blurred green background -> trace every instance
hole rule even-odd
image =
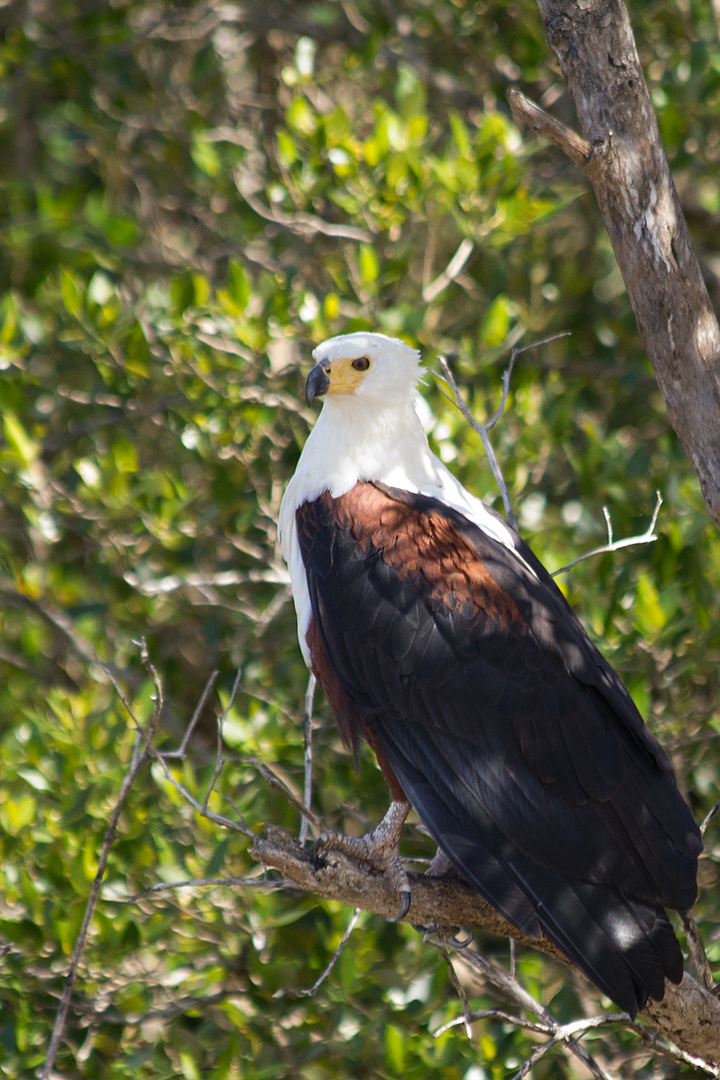
[[[302,704],[306,681],[284,569],[275,548],[278,503],[313,419],[301,394],[313,345],[332,335],[368,327],[403,337],[424,350],[432,445],[469,488],[501,508],[479,440],[437,390],[437,352],[457,352],[456,373],[478,418],[495,408],[508,348],[566,329],[572,335],[521,356],[494,440],[524,536],[552,570],[605,540],[604,504],[618,537],[643,531],[662,492],[658,542],[583,562],[562,580],[569,597],[674,760],[680,784],[700,821],[720,793],[718,688],[720,551],[693,473],[669,426],[598,211],[582,175],[556,151],[517,131],[510,118],[506,90],[515,84],[571,125],[575,120],[531,0],[224,1],[212,0],[3,0],[0,9],[0,736],[4,763],[0,796],[0,1076],[28,1077],[41,1067],[108,819],[131,759],[134,731],[102,664],[110,666],[141,720],[151,714],[153,690],[137,646],[144,637],[167,696],[159,740],[165,750],[177,745],[213,668],[221,675],[178,777],[201,800],[215,763],[215,723],[240,667],[243,686],[224,728],[229,758],[210,806],[228,814],[228,794],[256,831],[269,821],[297,831],[298,816],[245,759],[254,755],[302,788]],[[120,902],[153,883],[199,877],[260,875],[242,838],[199,819],[154,768],[144,770],[130,793],[78,979],[56,1075],[83,1078],[426,1078],[497,1080],[511,1074],[537,1045],[536,1037],[495,1019],[433,1038],[435,1029],[463,1011],[442,958],[412,930],[364,914],[333,972],[314,998],[296,996],[322,973],[351,917],[349,909],[295,893],[224,887],[183,889]],[[631,14],[665,145],[712,297],[720,295],[720,45],[711,0],[637,0]],[[333,827],[357,833],[379,821],[388,793],[369,753],[356,775],[324,703],[317,703],[314,804]],[[530,950],[517,957],[521,980],[563,1021],[599,1010],[597,993]],[[674,1077],[694,1073],[646,1048],[632,1032],[600,1030],[585,1043],[618,1077]],[[708,829],[697,913],[712,962],[720,962],[717,824]],[[558,1048],[534,1067],[537,1079],[587,1075]],[[506,1004],[489,986],[467,986],[474,1009]],[[462,244],[467,259],[453,283],[434,285]],[[432,854],[419,830],[407,828],[407,852]],[[482,952],[507,964],[507,942],[486,938]]]

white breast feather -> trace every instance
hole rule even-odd
[[[434,498],[456,510],[513,553],[535,577],[534,572],[515,550],[513,530],[489,511],[483,502],[465,489],[459,481],[433,453],[414,407],[380,417],[375,413],[369,426],[366,408],[358,406],[351,395],[326,401],[301,455],[295,474],[289,484],[282,501],[279,522],[279,542],[289,569],[297,616],[299,642],[306,664],[311,664],[306,638],[312,615],[311,601],[297,535],[295,516],[297,508],[328,490],[333,497],[340,497],[360,481],[377,481],[396,488]]]

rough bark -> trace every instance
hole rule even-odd
[[[261,862],[280,871],[286,883],[323,898],[337,900],[387,918],[395,917],[400,897],[382,873],[337,851],[328,851],[324,866],[317,867],[308,851],[282,829],[269,825],[264,838],[255,840],[251,854]],[[513,938],[521,944],[529,945],[570,966],[553,944],[545,939],[532,939],[522,935],[504,919],[471,887],[457,878],[432,878],[418,874],[410,874],[411,908],[404,920],[414,925],[437,925],[447,929],[478,929]],[[650,1002],[638,1017],[653,1025],[680,1049],[714,1066],[720,1065],[720,1004],[714,994],[702,987],[686,973],[679,987],[666,981],[664,999],[661,1003]]]
[[[628,14],[622,0],[538,0],[547,36],[573,98],[585,142],[514,91],[510,99],[515,115],[560,145],[585,172],[593,188],[636,316],[638,327],[664,397],[669,418],[695,468],[711,519],[720,529],[720,332],[690,239],[661,142],[657,122],[639,62]]]

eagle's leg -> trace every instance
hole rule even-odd
[[[444,877],[450,874],[458,875],[454,864],[441,848],[438,847],[435,855],[426,872],[426,876],[435,877]]]
[[[399,912],[389,921],[398,921],[404,918],[410,907],[410,884],[399,854],[399,839],[411,805],[407,802],[393,800],[385,816],[374,831],[360,838],[350,837],[334,832],[323,833],[315,842],[312,851],[314,857],[319,860],[325,852],[333,850],[340,851],[355,860],[368,863],[374,868],[383,872],[391,888],[401,894],[401,904]]]

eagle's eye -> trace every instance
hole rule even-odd
[[[370,362],[369,358],[365,357],[361,357],[353,361],[351,365],[354,370],[361,371],[366,371],[370,366]]]

